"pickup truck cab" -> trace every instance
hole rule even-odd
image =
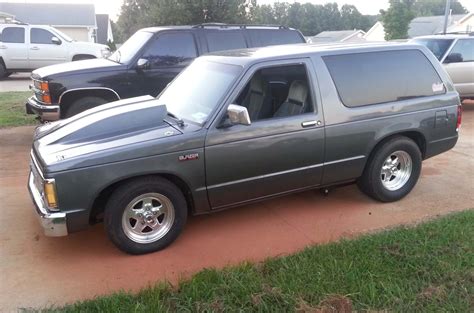
[[[107,45],[85,42],[76,42],[68,36],[53,27],[45,25],[32,25],[19,23],[9,24],[0,24],[0,79],[8,76],[14,72],[28,72],[43,67],[60,63],[81,60],[106,57],[111,53]]]
[[[175,79],[156,99],[146,96],[109,103],[60,121],[50,123],[36,129],[31,155],[30,191],[46,235],[61,236],[81,230],[103,219],[110,239],[125,252],[139,254],[162,249],[171,243],[184,228],[188,214],[203,214],[298,191],[357,181],[361,190],[376,200],[386,202],[399,200],[410,192],[419,178],[423,160],[451,149],[456,144],[461,120],[461,108],[458,93],[441,65],[427,48],[413,44],[367,44],[337,45],[294,45],[230,51],[198,58]]]
[[[179,73],[197,57],[204,54],[225,50],[287,44],[305,43],[303,35],[297,30],[281,26],[235,25],[221,24],[201,24],[193,26],[169,26],[145,28],[138,31],[107,59],[91,60],[58,65],[39,69],[33,72],[31,76],[35,86],[34,96],[29,99],[27,105],[27,112],[38,115],[43,120],[54,120],[70,117],[87,109],[112,101],[145,95],[157,96],[167,85]]]

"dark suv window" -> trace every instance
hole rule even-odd
[[[390,51],[350,54],[335,55],[322,57],[329,70],[343,104],[349,107],[353,107],[390,102],[445,93],[444,84],[430,62],[420,50],[403,50],[399,51]]]
[[[3,29],[3,30],[0,37],[0,41],[6,43],[24,43],[25,41],[25,29],[21,27],[7,27]]]
[[[474,60],[474,40],[472,39],[459,39],[453,48],[450,53],[450,55],[455,54],[459,54],[460,56],[460,62],[473,62]]]
[[[151,68],[165,66],[186,65],[197,56],[197,53],[193,35],[191,33],[181,32],[174,33],[166,33],[160,34],[150,42],[150,43],[142,57],[149,60]]]
[[[206,34],[208,45],[209,52],[218,51],[246,48],[248,48],[244,37],[241,31],[214,31],[208,32]]]
[[[263,30],[259,29],[247,29],[250,39],[255,47],[259,47],[266,46],[288,44],[299,43],[303,43],[304,41],[300,34],[294,30],[282,30],[280,29],[276,30],[267,29]]]
[[[31,43],[40,44],[53,44],[52,41],[52,37],[56,36],[55,35],[48,31],[43,29],[36,28],[32,28],[31,31],[30,35],[31,35],[30,41]]]
[[[422,45],[426,46],[438,59],[439,61],[443,57],[447,50],[451,45],[453,41],[452,39],[416,39],[415,42]]]

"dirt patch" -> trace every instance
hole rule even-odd
[[[348,297],[341,295],[330,295],[323,299],[317,307],[313,307],[311,306],[303,300],[299,298],[298,305],[295,312],[299,313],[349,313],[353,312],[353,308],[352,301]]]

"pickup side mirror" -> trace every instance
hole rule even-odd
[[[461,54],[459,53],[451,53],[445,58],[444,63],[458,63],[463,62],[463,58]]]
[[[144,69],[148,69],[150,64],[149,60],[144,58],[140,58],[137,62],[137,69],[144,70]]]
[[[230,104],[227,110],[227,112],[229,119],[232,124],[251,125],[251,121],[246,107],[234,104]]]
[[[57,45],[61,45],[61,40],[58,38],[54,36],[51,38],[51,41],[52,43]]]

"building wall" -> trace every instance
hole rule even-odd
[[[469,14],[471,15],[462,22],[463,23],[458,23],[449,27],[448,30],[448,32],[463,32],[467,31],[470,32],[474,32],[474,14]]]
[[[368,41],[385,41],[385,31],[383,26],[382,23],[378,22],[366,33],[365,38]]]
[[[87,27],[54,27],[63,32],[75,40],[78,41],[93,42],[93,39],[91,39],[90,33]]]

